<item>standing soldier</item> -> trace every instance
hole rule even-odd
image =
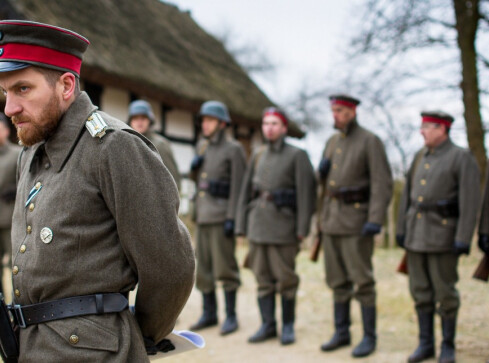
[[[332,338],[321,346],[322,351],[331,351],[350,344],[350,301],[353,296],[360,302],[364,335],[362,340],[354,349],[352,353],[353,357],[363,357],[372,353],[376,346],[376,295],[372,261],[374,245],[373,236],[381,231],[392,192],[392,176],[383,144],[377,136],[359,125],[356,118],[356,108],[360,101],[352,97],[340,94],[330,96],[331,108],[334,119],[334,127],[339,131],[328,140],[319,168],[319,172],[323,189],[320,202],[322,206],[319,225],[323,237],[326,277],[327,284],[333,291],[335,332]]]
[[[458,257],[462,254],[468,254],[476,220],[479,202],[479,171],[474,157],[467,151],[453,144],[449,136],[450,127],[454,121],[453,117],[443,112],[422,112],[421,132],[425,145],[416,155],[406,178],[406,183],[400,203],[396,237],[398,244],[406,249],[410,291],[415,303],[419,327],[419,346],[409,358],[408,362],[420,362],[435,356],[433,328],[434,313],[436,308],[441,317],[443,338],[439,362],[447,363],[455,361],[455,339],[457,314],[460,304],[459,294],[455,286],[458,279],[457,269]]]
[[[246,164],[246,158],[242,146],[235,140],[226,135],[226,128],[231,122],[230,116],[225,104],[217,101],[207,101],[201,107],[199,115],[203,137],[197,144],[197,153],[191,164],[191,177],[196,183],[197,190],[196,201],[196,210],[197,236],[196,240],[197,268],[196,287],[203,293],[203,313],[199,320],[190,329],[197,330],[212,326],[217,325],[217,304],[215,290],[216,281],[222,281],[226,305],[226,319],[221,328],[221,336],[234,332],[238,328],[238,324],[235,310],[237,289],[240,285],[239,270],[235,255],[236,240],[234,236],[234,231],[236,208],[241,184]]]
[[[16,192],[16,173],[17,161],[21,148],[9,141],[10,131],[9,122],[3,113],[0,113],[0,261],[2,261],[6,253],[9,261],[11,260],[11,228],[12,216]],[[3,271],[3,267],[2,262],[0,262],[0,292],[4,292],[2,283]]]
[[[166,138],[150,129],[155,124],[155,117],[151,106],[147,101],[141,100],[134,100],[129,106],[128,125],[147,138],[151,141],[158,151],[165,165],[168,169],[173,177],[179,189],[180,188],[181,178],[171,147],[170,143]]]
[[[282,328],[281,343],[285,345],[295,342],[294,324],[295,318],[296,294],[299,283],[299,278],[295,271],[295,258],[299,250],[299,242],[308,235],[311,217],[314,212],[316,193],[316,186],[314,172],[306,152],[285,142],[288,126],[288,120],[282,110],[272,107],[264,110],[262,125],[262,131],[267,144],[254,153],[248,166],[240,195],[236,233],[242,235],[246,234],[250,242],[249,263],[258,284],[258,303],[262,320],[262,324],[256,333],[247,340],[252,344],[277,336],[275,314],[275,293],[281,294],[282,302]]]

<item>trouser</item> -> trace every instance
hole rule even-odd
[[[455,317],[460,305],[460,299],[459,294],[455,286],[458,280],[457,266],[458,264],[458,256],[452,253],[421,253],[408,251],[407,256],[407,263],[409,274],[409,283],[411,295],[415,303],[416,309],[422,312],[433,312],[438,304],[438,312],[442,318],[451,319]]]
[[[327,285],[333,290],[334,303],[346,303],[353,297],[359,301],[363,306],[375,306],[376,295],[372,264],[373,246],[373,236],[350,235],[348,236],[323,234],[323,246],[326,276]]]
[[[299,283],[299,277],[295,271],[295,259],[299,250],[298,244],[267,244],[250,241],[249,258],[251,269],[255,276],[258,286],[258,298],[264,297],[270,294],[280,293],[284,298],[289,299],[295,298]]]
[[[197,262],[196,286],[202,293],[209,293],[215,290],[216,281],[221,281],[224,291],[236,290],[240,285],[240,280],[239,269],[235,255],[235,251],[236,241],[234,237],[225,237],[222,223],[197,225],[196,254]]]

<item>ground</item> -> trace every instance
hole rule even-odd
[[[237,312],[240,326],[238,331],[225,337],[219,336],[219,327],[213,327],[199,332],[206,340],[206,348],[162,359],[156,359],[152,362],[204,363],[261,362],[363,362],[387,363],[404,362],[417,345],[417,320],[408,290],[408,282],[406,276],[396,272],[396,268],[403,254],[403,250],[376,248],[374,257],[375,275],[377,280],[378,302],[378,343],[376,352],[369,357],[362,359],[354,359],[350,356],[352,348],[362,339],[361,322],[359,305],[355,301],[352,305],[352,346],[330,353],[321,352],[319,346],[331,336],[333,331],[332,314],[332,295],[324,283],[323,261],[322,256],[317,263],[309,262],[307,249],[301,252],[297,260],[297,269],[301,278],[300,288],[298,294],[296,325],[296,343],[288,346],[281,346],[277,338],[258,344],[247,344],[247,338],[259,328],[260,321],[256,298],[256,285],[252,273],[247,269],[242,269],[242,286],[239,291]],[[470,257],[461,257],[459,270],[460,278],[458,285],[461,296],[462,303],[456,340],[457,348],[457,361],[464,363],[482,363],[489,360],[489,284],[473,279],[472,275],[482,256],[475,248]],[[185,308],[177,321],[176,330],[185,330],[198,319],[201,313],[201,294],[194,289]],[[224,303],[222,289],[218,290],[220,323],[224,322]],[[440,322],[436,317],[436,343],[438,354],[441,339]],[[238,260],[242,263],[247,248],[245,244],[238,247]],[[277,308],[277,318],[280,323],[280,309]],[[437,362],[433,359],[426,362]]]

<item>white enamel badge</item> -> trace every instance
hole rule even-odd
[[[43,243],[48,244],[52,241],[53,237],[53,233],[51,229],[47,227],[43,227],[40,233],[40,237]]]

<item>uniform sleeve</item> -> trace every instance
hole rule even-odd
[[[368,159],[370,182],[370,197],[368,215],[368,222],[375,223],[382,225],[384,221],[387,208],[392,196],[393,183],[391,170],[388,161],[383,143],[379,138],[375,136],[369,139],[368,152]]]
[[[480,201],[480,176],[478,167],[474,157],[469,152],[465,152],[459,166],[459,190],[458,194],[459,214],[455,236],[455,240],[467,243],[471,242],[477,218],[478,208]]]
[[[231,175],[230,192],[228,202],[228,207],[226,213],[226,218],[228,219],[235,220],[238,201],[242,183],[246,168],[246,158],[244,150],[241,145],[237,144],[233,148],[233,152],[231,156]]]
[[[162,152],[160,153],[163,161],[165,165],[168,169],[173,177],[177,185],[178,189],[180,189],[181,182],[181,178],[179,170],[173,154],[173,152],[169,143],[165,143],[162,147]]]
[[[140,138],[128,132],[120,131],[106,135],[102,140],[105,145],[99,169],[100,186],[102,195],[115,220],[119,239],[128,261],[138,278],[138,287],[136,299],[136,317],[143,335],[157,342],[164,338],[173,328],[177,318],[187,300],[193,286],[195,261],[188,231],[177,215],[179,203],[178,191],[168,171],[163,165],[156,152],[151,150]]]
[[[254,171],[254,166],[256,158],[256,154],[253,154],[249,162],[244,175],[243,181],[241,185],[239,196],[236,209],[235,232],[238,235],[245,235],[247,226],[247,207],[250,200],[252,196],[252,182]]]
[[[481,234],[489,234],[489,168],[488,166],[486,174],[484,191],[483,196],[481,208],[481,213],[478,233]]]
[[[296,190],[297,212],[297,235],[301,237],[306,237],[309,233],[311,218],[315,210],[317,194],[316,185],[316,181],[313,167],[306,152],[301,150],[297,154],[295,160],[295,178]]]

